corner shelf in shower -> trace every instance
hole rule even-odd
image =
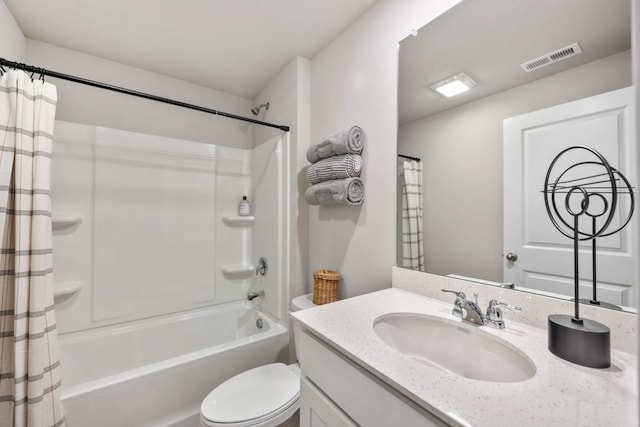
[[[65,282],[58,284],[59,285],[54,284],[54,299],[58,299],[70,296],[75,294],[79,292],[83,286],[83,281],[68,281],[70,282]]]
[[[228,265],[220,267],[224,277],[228,279],[247,279],[251,277],[254,273],[255,267],[251,265]]]
[[[255,220],[255,216],[223,216],[222,221],[227,225],[233,227],[248,227],[253,224]]]
[[[81,215],[62,215],[58,216],[54,215],[52,218],[52,229],[57,231],[58,230],[62,230],[70,228],[79,224],[83,221],[84,217]]]

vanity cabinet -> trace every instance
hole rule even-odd
[[[407,399],[391,387],[338,352],[304,329],[296,333],[296,346],[302,372],[301,393],[301,408],[300,413],[301,427],[336,427],[360,425],[370,427],[402,426],[407,427],[424,427],[445,426],[445,423]]]
[[[303,377],[301,381],[300,414],[300,427],[357,427],[357,425],[336,405],[319,389],[307,378]]]

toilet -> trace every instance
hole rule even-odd
[[[200,419],[202,427],[285,427],[297,425],[297,411],[299,407],[300,387],[300,370],[298,364],[286,365],[282,363],[273,363],[248,370],[237,375],[224,382],[207,395],[201,404]],[[297,311],[316,306],[312,301],[312,294],[306,294],[293,299],[291,303],[291,311]]]

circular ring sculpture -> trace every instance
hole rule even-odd
[[[572,239],[577,238],[581,241],[607,236],[617,233],[629,223],[634,210],[634,196],[631,184],[623,174],[611,166],[601,154],[592,148],[584,146],[574,146],[561,151],[554,159],[550,165],[545,178],[544,188],[545,208],[554,226],[565,236]],[[630,199],[628,206],[626,218],[613,230],[608,230],[616,214],[616,209],[620,207],[619,198],[620,194],[629,195]],[[580,153],[595,156],[595,160],[583,160],[566,167],[562,172],[554,174],[556,166],[570,154]],[[579,229],[577,219],[580,215],[586,215],[592,218],[603,218],[597,228],[588,231]],[[602,205],[599,211],[593,208],[595,199]],[[564,205],[564,212],[560,212],[559,205]]]

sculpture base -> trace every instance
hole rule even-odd
[[[548,316],[548,347],[551,352],[560,358],[579,365],[595,368],[610,368],[610,331],[608,327],[600,323],[587,319],[581,319],[581,323],[575,323],[573,316],[554,314]]]

